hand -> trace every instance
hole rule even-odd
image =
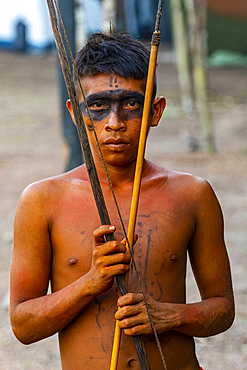
[[[115,317],[119,322],[120,329],[123,329],[125,334],[130,336],[137,335],[153,335],[153,330],[149,318],[143,296],[142,294],[137,294],[129,293],[117,299],[120,309],[116,312]],[[180,321],[180,316],[178,311],[174,305],[169,303],[163,303],[156,301],[148,295],[146,295],[147,302],[157,334],[160,334],[173,329],[179,325]]]
[[[94,236],[94,247],[92,261],[92,265],[89,274],[91,277],[93,290],[95,294],[99,294],[105,292],[110,289],[113,283],[114,276],[127,273],[130,268],[130,256],[126,253],[126,249],[125,240],[121,243],[114,241],[105,242],[104,234],[112,234],[115,230],[115,226],[104,225],[95,230],[93,234]]]

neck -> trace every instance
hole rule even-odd
[[[111,182],[114,187],[119,187],[130,184],[132,185],[133,184],[135,172],[136,162],[134,161],[135,162],[128,163],[124,165],[116,165],[106,164],[107,169]],[[107,175],[106,175],[104,166],[101,160],[96,159],[95,162],[96,167],[101,184],[108,183]],[[143,171],[147,166],[147,162],[148,161],[144,160]]]

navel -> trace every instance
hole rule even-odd
[[[72,257],[68,259],[68,264],[72,266],[74,266],[78,264],[78,258],[74,257]]]
[[[135,359],[132,359],[128,361],[128,366],[131,368],[133,368],[137,362]]]

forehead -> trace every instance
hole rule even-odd
[[[139,80],[132,78],[125,78],[118,75],[113,75],[100,74],[95,76],[89,77],[84,77],[81,81],[84,92],[86,97],[93,94],[106,91],[108,92],[112,91],[113,92],[120,89],[123,90],[137,92],[143,94],[145,89],[145,85],[143,80]]]

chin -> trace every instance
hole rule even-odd
[[[117,158],[115,157],[111,159],[107,162],[111,165],[114,166],[125,166],[130,164],[137,159],[132,160],[134,159],[126,159],[126,157],[124,158],[119,158],[119,157]]]

